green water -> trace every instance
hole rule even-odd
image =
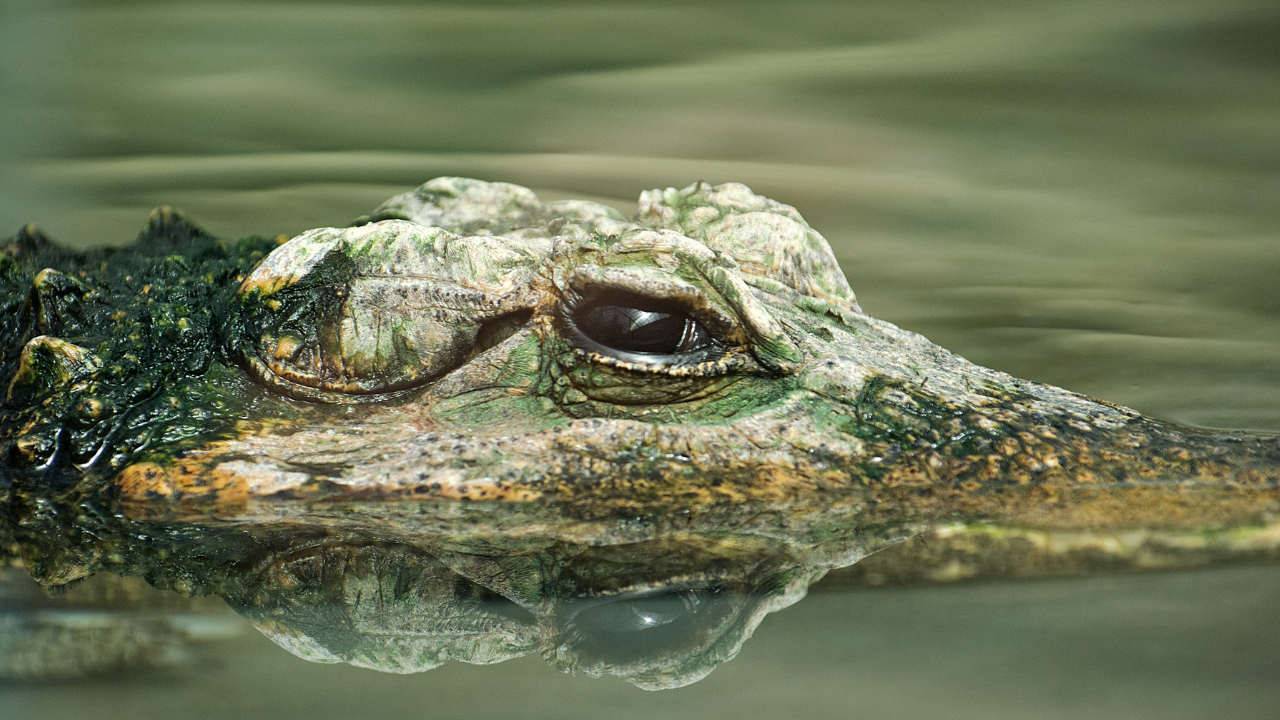
[[[178,205],[217,235],[290,233],[343,223],[430,177],[451,174],[528,184],[546,198],[591,197],[627,209],[645,188],[736,180],[795,207],[830,240],[864,308],[985,365],[1120,403],[1165,420],[1218,427],[1280,431],[1280,11],[1271,0],[697,2],[371,4],[0,0],[0,235],[31,222],[74,246],[130,241],[154,205]],[[642,714],[829,717],[1275,717],[1280,710],[1277,568],[1262,566],[1182,574],[820,593],[765,621],[739,657],[691,688],[648,695],[616,681],[564,677],[532,657],[492,667],[448,665],[425,675],[401,677],[302,662],[249,631],[221,642],[209,665],[156,679],[144,674],[91,682],[0,686],[0,717],[157,717],[200,712],[285,717],[617,716]]]
[[[764,717],[914,719],[1094,718],[1110,720],[1197,720],[1203,718],[1274,718],[1280,703],[1280,624],[1276,619],[1280,582],[1274,567],[1037,582],[846,592],[814,591],[809,598],[766,619],[737,657],[690,687],[650,694],[612,678],[596,680],[559,674],[535,656],[489,666],[448,664],[422,675],[392,675],[339,665],[319,665],[296,659],[247,627],[238,635],[218,638],[198,665],[156,674],[118,675],[87,682],[0,687],[0,715],[16,718],[210,718],[241,717],[308,720],[320,718],[642,718],[663,717],[731,719]]]

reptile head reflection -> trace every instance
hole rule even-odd
[[[602,547],[555,543],[537,553],[488,557],[392,544],[319,544],[267,557],[234,583],[227,600],[277,643],[309,661],[346,663],[396,673],[424,672],[449,660],[485,665],[528,654],[539,654],[559,669],[593,676],[614,675],[647,689],[678,687],[697,681],[734,655],[767,613],[798,600],[818,569],[799,566],[774,544],[742,539],[683,537],[679,542],[657,541]]]

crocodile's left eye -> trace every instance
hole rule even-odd
[[[578,306],[572,313],[572,322],[581,335],[579,339],[585,349],[624,360],[645,363],[697,363],[719,353],[721,346],[708,328],[692,316],[680,303],[621,292],[610,292],[594,298]]]

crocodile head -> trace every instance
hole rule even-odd
[[[4,439],[8,472],[29,484],[107,487],[137,507],[233,507],[268,498],[399,498],[533,501],[575,507],[579,512],[664,518],[740,507],[846,507],[869,524],[1006,513],[1013,507],[1054,505],[1065,494],[1148,481],[1274,487],[1278,462],[1275,441],[1182,432],[1117,406],[980,367],[861,310],[827,243],[794,209],[733,184],[645,191],[631,220],[605,205],[584,201],[542,202],[526,187],[440,177],[389,201],[351,227],[314,229],[290,240],[219,243],[168,211],[158,213],[131,253],[57,255],[32,231],[21,236],[6,250],[8,278],[50,261],[6,322],[14,325]],[[1139,516],[1166,517],[1163,499]]]

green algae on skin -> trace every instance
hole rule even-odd
[[[1026,522],[1051,527],[1164,527],[1189,531],[1273,522],[1280,499],[1280,443],[1274,438],[1180,428],[1143,417],[1134,411],[980,367],[862,311],[825,241],[794,209],[733,183],[644,192],[634,219],[586,200],[543,203],[525,187],[442,177],[391,200],[349,228],[320,228],[291,239],[216,240],[170,210],[159,210],[134,245],[114,250],[67,252],[28,228],[0,254],[5,293],[0,367],[8,381],[0,428],[9,523],[18,523],[40,503],[106,502],[137,518],[255,515],[257,503],[456,500],[539,504],[584,519],[626,518],[655,526],[731,516],[742,508],[813,523],[826,516],[866,527],[923,529],[944,522]]]
[[[235,316],[233,283],[276,246],[276,241],[250,237],[233,244],[215,240],[168,209],[160,209],[132,247],[75,253],[58,248],[32,227],[24,230],[0,253],[0,273],[7,289],[4,342],[0,349],[0,371],[7,379],[2,418],[7,479],[38,485],[72,486],[93,478],[105,480],[134,454],[163,448],[170,455],[188,446],[191,439],[215,436],[233,426],[242,399],[231,393],[227,347],[235,342],[236,327],[225,320]]]

